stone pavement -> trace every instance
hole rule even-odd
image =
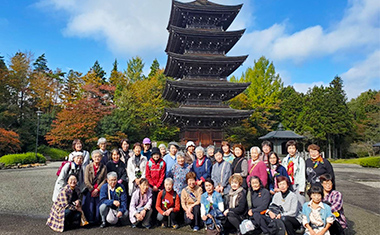
[[[35,168],[4,170],[0,170],[0,234],[57,234],[45,225],[46,219],[49,213],[52,203],[51,198],[56,178],[55,174],[61,162],[54,162],[42,167]],[[333,164],[334,169],[336,176],[337,190],[343,192],[345,213],[349,221],[350,230],[349,234],[367,235],[379,234],[377,225],[380,225],[380,202],[379,197],[380,169],[369,169],[354,165],[338,164]],[[127,234],[131,233],[140,234],[186,234],[193,233],[187,228],[182,228],[178,230],[164,229],[158,228],[151,230],[133,229],[129,227],[111,227],[104,229],[95,228],[87,229],[82,229],[65,232],[65,234]],[[204,233],[203,230],[198,233]]]

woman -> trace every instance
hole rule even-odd
[[[160,144],[158,148],[160,149],[161,155],[163,158],[167,153],[167,149],[165,145],[166,144]]]
[[[143,144],[142,147],[141,155],[145,156],[147,159],[147,161],[149,161],[151,157],[151,140],[148,138],[144,138],[142,144]]]
[[[77,184],[81,191],[85,187],[84,182],[84,174],[82,166],[83,160],[83,153],[81,152],[76,152],[73,157],[73,161],[72,162],[68,162],[63,166],[57,179],[55,183],[55,185],[53,194],[52,201],[55,202],[62,188],[66,185],[68,178],[69,174],[73,174],[77,175],[77,180],[78,180]]]
[[[84,159],[82,164],[83,170],[89,163],[90,159],[89,152],[85,150],[82,149],[83,145],[81,141],[78,139],[74,139],[73,144],[72,142],[72,147],[74,151],[69,154],[69,161],[73,161],[74,155],[77,152],[82,152],[83,154]]]
[[[224,141],[222,141],[221,145],[223,152],[223,159],[231,164],[232,164],[233,160],[234,160],[234,156],[231,152],[231,147],[229,143],[230,142]]]
[[[214,164],[216,163],[215,156],[215,147],[213,145],[209,145],[206,149],[206,153],[207,159],[208,157],[211,161],[213,165]]]
[[[272,150],[272,148],[273,144],[269,141],[266,140],[262,142],[262,153],[259,158],[259,159],[265,163],[268,168],[269,159],[269,155]]]
[[[223,157],[223,153],[222,149],[217,149],[215,153],[215,157],[216,163],[213,165],[211,173],[211,178],[215,184],[214,183],[215,191],[219,193],[223,196],[223,195],[227,195],[230,189],[229,186],[228,181],[230,177],[232,174],[231,164],[224,160]]]
[[[224,204],[223,200],[222,195],[214,190],[214,183],[212,179],[208,178],[205,182],[205,186],[206,192],[202,194],[201,199],[201,217],[207,227],[207,229],[216,229],[213,222],[212,217],[216,222],[217,226],[221,227],[221,222],[218,218],[218,214],[219,216],[224,210]]]
[[[85,173],[85,177],[84,182],[85,180],[86,189],[83,193],[83,210],[86,217],[90,224],[94,224],[100,222],[99,211],[99,196],[101,187],[106,183],[107,172],[107,168],[101,162],[102,157],[102,153],[98,150],[94,150],[91,155],[92,157],[92,162],[86,168]]]
[[[110,160],[111,156],[110,152],[106,149],[107,147],[107,142],[106,138],[102,137],[100,139],[99,137],[97,144],[99,147],[99,149],[103,157],[102,157],[101,161],[103,165],[106,165],[109,160]]]
[[[187,164],[185,161],[184,153],[181,151],[177,153],[177,162],[172,168],[168,176],[169,177],[173,178],[174,183],[173,186],[175,192],[180,196],[183,189],[187,186],[186,177],[187,173],[189,173],[191,169],[192,165]]]
[[[247,194],[248,214],[249,218],[255,226],[260,228],[264,234],[270,234],[274,231],[268,227],[270,221],[265,214],[271,200],[271,196],[268,190],[264,188],[263,184],[258,176],[252,176],[250,179],[250,188]]]
[[[194,160],[196,159],[195,152],[195,143],[192,141],[188,141],[186,144],[185,161],[186,163],[190,165],[193,164]]]
[[[329,205],[330,205],[332,213],[334,214],[337,220],[332,225],[329,230],[332,235],[337,234],[344,234],[346,229],[348,228],[347,222],[346,218],[344,214],[343,203],[343,197],[341,193],[339,191],[333,190],[333,184],[331,175],[327,174],[325,174],[320,176],[320,180],[322,184],[323,188],[323,202]]]
[[[275,193],[280,191],[277,185],[277,177],[280,176],[284,176],[288,178],[290,182],[290,180],[286,170],[281,164],[280,166],[280,161],[279,157],[276,152],[271,152],[269,155],[269,160],[268,164],[269,168],[268,167],[268,172],[269,180],[268,178],[269,185],[269,189],[271,194],[274,195]]]
[[[191,226],[194,231],[198,231],[200,228],[200,204],[202,192],[202,188],[197,185],[196,180],[196,174],[193,172],[189,172],[186,176],[186,181],[188,186],[182,190],[181,197],[181,205],[183,209],[185,212],[184,216],[185,222],[186,224]]]
[[[137,186],[140,184],[140,180],[146,176],[146,169],[147,159],[145,156],[141,155],[142,147],[140,143],[135,143],[133,147],[133,153],[132,157],[129,158],[127,165],[128,187],[128,192],[130,197],[134,191],[135,191]]]
[[[169,226],[175,229],[178,229],[179,227],[177,220],[178,213],[180,210],[180,200],[178,195],[173,189],[173,179],[171,178],[166,178],[164,182],[164,190],[162,190],[158,193],[157,200],[155,204],[155,207],[158,212],[157,216],[157,220],[161,222],[163,227],[169,227]]]
[[[62,232],[70,228],[79,227],[81,220],[82,211],[81,207],[80,196],[80,190],[77,186],[77,178],[75,174],[70,174],[68,177],[67,184],[60,191],[58,196],[53,205],[48,219],[46,224],[52,229],[57,232]]]
[[[151,207],[152,209],[152,191],[149,186],[148,180],[144,178],[141,178],[138,187],[134,192],[132,196],[130,204],[129,217],[133,228],[137,227],[140,223],[144,227],[148,229],[151,227],[150,223],[150,219],[152,212]]]
[[[204,155],[204,148],[200,146],[198,146],[195,151],[196,155],[196,160],[193,162],[192,167],[192,171],[195,172],[198,186],[203,187],[203,183],[206,179],[211,177],[211,173],[212,165],[211,161]]]
[[[242,185],[244,189],[248,189],[246,180],[248,173],[248,162],[244,154],[245,154],[245,150],[243,145],[239,144],[235,144],[233,147],[233,151],[235,158],[233,161],[232,166],[232,174],[238,174],[242,176],[243,180],[243,181]]]
[[[120,155],[120,160],[126,164],[127,164],[128,160],[132,155],[132,151],[130,150],[129,149],[130,144],[128,139],[123,139],[120,141],[120,145],[119,152],[121,156]]]
[[[230,189],[229,193],[226,198],[226,203],[225,210],[223,213],[226,218],[223,225],[226,230],[235,230],[239,233],[240,231],[239,226],[245,217],[247,212],[247,203],[246,190],[242,187],[243,181],[242,175],[235,174],[230,177],[229,181],[231,189]]]
[[[300,214],[301,207],[296,194],[290,190],[290,182],[288,178],[284,176],[278,176],[277,179],[277,183],[280,191],[276,193],[273,197],[272,201],[267,212],[271,219],[281,219],[284,223],[286,230],[289,235],[296,235],[295,230],[300,228],[302,219],[301,212]],[[283,210],[281,213],[273,208],[278,207],[276,206],[281,206]]]
[[[125,188],[128,184],[128,182],[126,169],[126,165],[121,159],[119,150],[115,148],[111,152],[111,160],[107,163],[106,168],[107,168],[107,172],[116,172],[117,174],[117,179],[118,183],[123,185]]]
[[[250,177],[255,176],[259,177],[265,188],[267,186],[268,176],[265,163],[259,159],[261,152],[260,148],[256,146],[255,146],[250,149],[251,160],[248,160],[248,174],[247,179],[248,177],[247,183],[249,184],[248,179],[249,181]]]
[[[335,189],[335,178],[333,168],[331,164],[328,160],[323,158],[320,154],[320,148],[317,144],[312,144],[308,146],[308,150],[310,155],[310,158],[306,160],[305,164],[306,166],[306,178],[308,186],[306,187],[307,189],[314,185],[318,185],[318,186],[322,187],[319,177],[324,174],[328,174],[332,177],[333,189],[334,191]]]
[[[165,174],[168,175],[171,169],[176,162],[176,157],[179,147],[179,145],[175,142],[169,142],[168,146],[169,150],[169,153],[163,157],[164,162],[165,160],[166,166],[166,170]]]

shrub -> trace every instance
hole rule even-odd
[[[380,168],[380,156],[376,156],[378,157],[371,157],[365,158],[360,160],[360,165],[364,167],[369,167]]]
[[[36,158],[35,153],[31,152],[27,152],[29,153],[17,154],[13,154],[5,155],[0,158],[0,163],[4,163],[6,167],[8,165],[19,164],[17,163],[23,164],[42,163],[46,162],[46,158],[41,154],[38,153]]]
[[[42,155],[47,156],[51,158],[51,160],[56,160],[56,161],[60,160],[64,160],[67,155],[68,157],[69,153],[63,150],[55,148],[52,148],[45,145],[41,145],[43,146],[39,146],[38,151],[38,152],[44,154]]]

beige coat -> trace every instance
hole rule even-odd
[[[98,177],[96,181],[97,182],[93,182],[95,178],[95,174],[94,170],[93,163],[91,163],[86,166],[84,181],[84,182],[89,191],[92,192],[96,183],[98,184],[98,187],[97,187],[100,191],[100,189],[105,182],[106,184],[107,174],[107,168],[101,162],[98,171]]]

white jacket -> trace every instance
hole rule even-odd
[[[296,190],[300,192],[304,192],[305,188],[305,180],[306,182],[305,175],[305,163],[304,159],[297,154],[296,155],[293,160],[294,164],[294,185]],[[289,159],[290,159],[290,155],[289,154],[283,159],[281,164],[286,168],[284,169],[288,169]],[[289,178],[291,179],[290,175]]]
[[[135,156],[134,154],[128,159],[127,166],[128,184],[128,188],[129,196],[131,196],[136,187],[135,188],[134,182],[136,178],[136,168],[138,167],[138,168],[141,172],[141,178],[145,178],[146,176],[146,169],[147,159],[145,156],[141,155],[140,156],[140,162],[139,166],[137,166],[135,166]]]

